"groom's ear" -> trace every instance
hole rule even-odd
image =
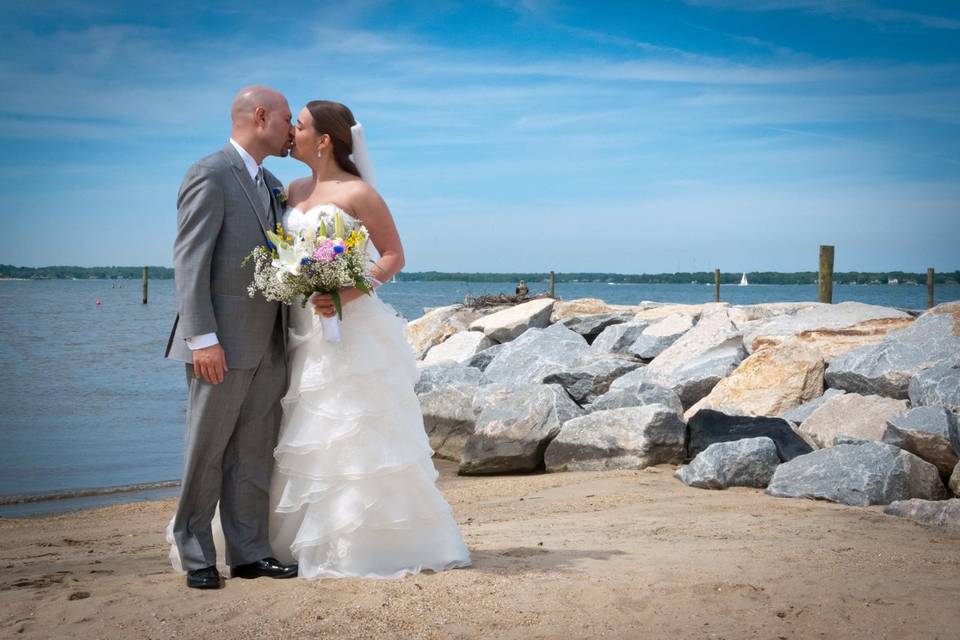
[[[267,117],[267,112],[266,108],[262,106],[257,106],[254,112],[254,122],[257,124],[265,124]]]

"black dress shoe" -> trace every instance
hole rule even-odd
[[[297,576],[299,567],[295,564],[283,564],[271,556],[255,562],[231,567],[231,576],[237,578],[252,579],[262,577],[268,577],[278,579],[292,578]]]
[[[223,585],[219,572],[215,566],[211,566],[202,569],[192,570],[187,573],[187,586],[192,588],[203,589],[220,589]]]

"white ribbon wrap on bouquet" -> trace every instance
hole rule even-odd
[[[332,317],[319,316],[320,322],[322,328],[324,339],[329,342],[340,342],[341,338],[340,331],[340,322],[337,315],[330,316]]]

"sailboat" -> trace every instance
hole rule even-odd
[[[745,271],[742,275],[741,282],[740,280],[739,286],[748,286],[749,284]]]

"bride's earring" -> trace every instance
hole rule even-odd
[[[323,156],[323,151],[321,148],[319,151],[318,149],[317,156],[318,158],[322,158]]]

